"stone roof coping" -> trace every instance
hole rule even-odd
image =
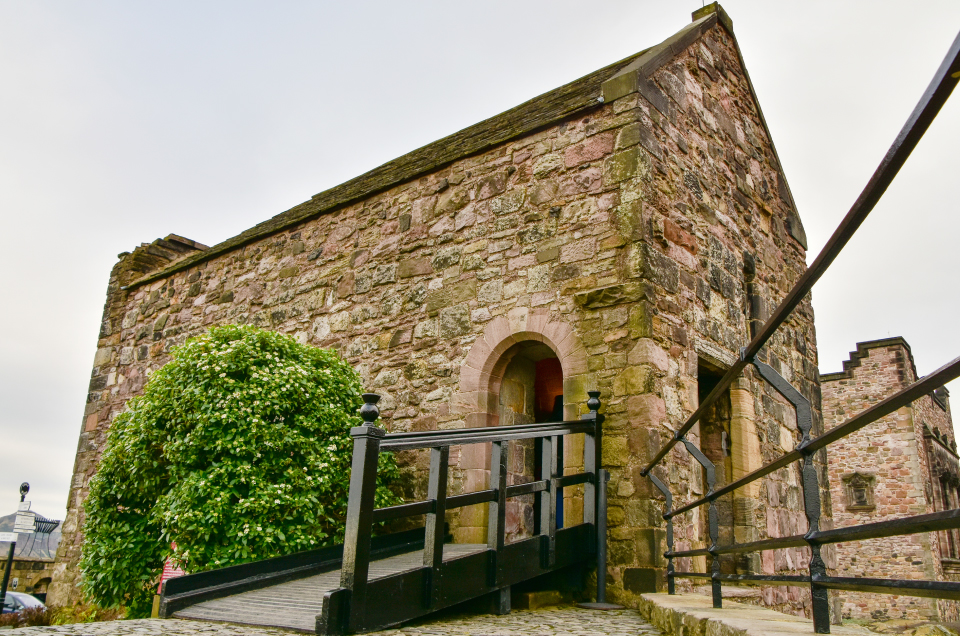
[[[910,346],[904,338],[900,336],[860,342],[856,343],[856,350],[851,352],[849,360],[843,361],[843,371],[827,373],[820,376],[821,383],[826,382],[852,378],[854,369],[860,366],[863,359],[868,357],[871,349],[901,346],[906,352],[914,372],[914,376],[918,377],[912,353]]]

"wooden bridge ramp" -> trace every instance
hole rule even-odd
[[[571,566],[589,567],[596,555],[598,507],[597,488],[603,418],[597,391],[589,391],[588,412],[574,421],[389,434],[373,425],[380,415],[375,405],[380,396],[366,393],[360,414],[366,425],[350,429],[354,442],[344,544],[190,575],[164,582],[158,615],[272,626],[335,635],[372,631],[408,621],[472,599],[489,596],[500,612],[509,611],[510,586]],[[422,450],[430,454],[427,499],[379,509],[375,507],[379,453],[402,450]],[[490,484],[486,490],[447,495],[450,447],[470,444],[490,444]],[[487,544],[461,545],[446,543],[445,512],[477,504],[488,506]],[[533,494],[535,524],[533,537],[506,543],[506,500]],[[532,482],[508,485],[507,466],[511,443],[531,439],[541,462]],[[564,475],[559,450],[562,436],[583,435],[583,472]],[[565,488],[581,488],[583,517],[580,524],[562,528],[557,509]],[[375,525],[411,516],[425,519],[422,529],[373,537]]]
[[[200,620],[217,621],[282,628],[315,633],[317,616],[321,614],[323,598],[326,593],[340,587],[341,571],[337,569],[304,578],[199,603],[175,612],[173,617]],[[384,558],[370,563],[369,579],[372,581],[422,567],[422,551],[418,550]],[[469,544],[445,544],[443,552],[444,561],[487,550],[487,545]]]

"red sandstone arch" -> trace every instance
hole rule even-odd
[[[587,381],[587,353],[578,335],[568,323],[560,318],[551,318],[549,311],[518,308],[489,322],[482,335],[473,343],[460,371],[459,392],[453,396],[451,406],[454,413],[464,416],[465,427],[496,426],[499,422],[499,392],[504,373],[512,356],[504,354],[521,343],[533,341],[545,344],[555,353],[562,367],[564,391],[564,419],[575,419],[586,400]],[[485,489],[489,475],[489,446],[477,444],[463,447],[457,462],[464,473],[464,492]],[[472,506],[461,513],[460,522],[454,532],[457,542],[483,542],[485,535],[486,506]],[[572,445],[564,451],[572,457],[567,463],[573,468],[577,460],[575,456],[582,451],[579,447]],[[571,508],[572,515],[582,515],[582,510]]]
[[[465,426],[470,427],[491,426],[497,424],[496,398],[504,372],[509,361],[503,354],[516,345],[526,341],[541,342],[551,348],[557,356],[563,369],[565,400],[570,407],[577,407],[571,400],[582,397],[566,390],[572,379],[587,373],[587,355],[580,338],[568,323],[560,319],[551,319],[549,311],[537,311],[524,308],[494,319],[486,326],[482,335],[473,343],[460,372],[459,394],[454,396],[455,409],[465,416]]]

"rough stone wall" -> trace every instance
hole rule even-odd
[[[755,109],[734,41],[720,29],[650,78],[669,98],[667,114],[641,99],[644,126],[652,130],[658,144],[652,155],[651,185],[642,194],[644,224],[635,229],[651,267],[649,302],[638,307],[651,314],[644,328],[654,341],[649,345],[642,340],[627,356],[628,365],[641,361],[646,368],[627,399],[607,404],[608,414],[614,414],[604,444],[604,465],[614,466],[610,503],[612,577],[627,592],[618,599],[635,606],[638,593],[664,588],[664,528],[659,518],[662,508],[649,481],[639,475],[642,467],[695,409],[698,399],[698,368],[702,361],[720,368],[728,367],[751,337],[751,326],[762,322],[804,270],[804,253],[783,179],[759,114]],[[793,447],[799,440],[794,411],[750,370],[731,389],[730,478],[738,478]],[[734,513],[736,540],[746,541],[805,532],[798,467],[790,467],[735,493],[726,504]],[[813,313],[808,297],[772,339],[765,352],[766,361],[811,399],[819,426],[819,394]],[[676,505],[705,493],[700,467],[680,445],[659,474],[673,491]],[[765,553],[762,564],[754,554],[738,570],[762,573],[805,573],[809,553],[801,549]],[[799,614],[809,609],[809,590],[771,586],[763,589],[755,601]],[[677,550],[707,547],[703,507],[676,519]],[[704,558],[678,559],[677,570],[706,571]],[[602,320],[587,345],[611,339]],[[628,366],[614,383],[614,393],[631,371]],[[829,498],[824,496],[824,515],[829,520]],[[700,442],[697,427],[688,437]],[[607,354],[607,369],[616,358]]]
[[[828,447],[830,480],[836,527],[842,527],[928,513],[955,507],[936,505],[940,478],[934,479],[931,470],[929,441],[924,439],[924,430],[940,429],[947,448],[954,437],[948,409],[936,404],[932,396],[926,396]],[[860,344],[840,373],[822,376],[823,411],[827,429],[836,426],[916,380],[917,376],[909,346],[901,337]],[[940,539],[935,532],[837,544],[839,576],[937,580],[944,580]],[[867,619],[932,618],[953,619],[957,612],[956,603],[913,597],[868,594],[838,591],[844,617]],[[859,500],[854,492],[855,475],[860,475],[866,501]]]
[[[587,389],[600,389],[606,415],[603,464],[612,471],[609,512],[611,596],[634,607],[640,593],[664,586],[664,533],[660,502],[639,470],[665,439],[696,407],[698,359],[725,366],[749,339],[750,322],[762,321],[805,268],[802,231],[730,32],[717,23],[655,74],[647,86],[597,105],[565,121],[475,155],[150,282],[125,288],[141,274],[130,265],[146,248],[123,257],[112,273],[52,593],[61,603],[75,597],[83,521],[82,503],[112,420],[175,346],[215,324],[249,323],[291,334],[306,343],[337,348],[362,374],[366,388],[381,394],[382,425],[390,432],[498,424],[503,356],[525,341],[543,342],[554,351],[563,366],[565,414],[569,419],[584,411]],[[797,436],[790,409],[749,372],[732,390],[733,471],[746,471],[795,444]],[[804,530],[796,470],[770,477],[742,502],[741,535],[795,534]],[[808,298],[767,347],[766,360],[818,404],[813,311]],[[467,447],[451,454],[453,493],[486,487],[484,449]],[[679,501],[702,493],[702,476],[683,450],[673,453],[664,474]],[[483,540],[483,506],[451,512],[447,517],[458,541]],[[425,457],[400,452],[406,498],[424,497]],[[705,546],[697,513],[679,523],[678,548]],[[806,602],[802,592],[773,588],[763,601],[800,612]],[[573,439],[564,447],[568,472],[582,466],[582,444]],[[783,573],[804,567],[800,553],[763,566]],[[577,489],[568,489],[567,524],[578,522]]]

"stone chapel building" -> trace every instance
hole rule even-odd
[[[149,373],[168,361],[170,348],[216,324],[247,323],[293,335],[304,343],[335,348],[360,371],[367,390],[381,394],[382,425],[391,431],[483,426],[576,417],[585,411],[586,390],[599,389],[604,406],[603,465],[611,471],[609,519],[610,596],[635,607],[637,594],[665,587],[663,503],[640,469],[688,415],[805,268],[805,233],[727,15],[714,3],[694,13],[692,23],[661,43],[374,169],[210,248],[173,234],[120,255],[109,282],[50,601],[61,604],[78,596],[77,562],[83,543],[83,502],[113,418],[142,389]],[[799,441],[793,408],[750,371],[741,377],[693,434],[719,467],[721,484],[740,477]],[[726,540],[744,541],[805,532],[798,468],[790,467],[735,493],[720,506]],[[809,296],[764,350],[764,359],[812,401],[820,431],[817,348]],[[483,489],[488,478],[488,450],[472,445],[450,458],[455,493]],[[683,449],[674,451],[662,475],[679,502],[703,493],[705,480]],[[804,573],[806,552],[798,548],[723,564],[729,572]],[[456,542],[484,540],[484,505],[447,514]],[[693,511],[677,521],[677,549],[705,547],[704,517]],[[809,602],[809,591],[773,586],[762,591],[765,604],[800,613]],[[528,510],[520,500],[508,511],[511,534],[529,532]],[[510,457],[513,481],[530,478],[530,454],[519,449]],[[416,455],[400,453],[399,458],[414,490],[423,486]],[[568,488],[563,517],[574,524],[582,513],[574,488]],[[564,449],[566,467],[575,472],[583,457],[575,441]],[[707,567],[700,558],[680,560],[678,569]],[[824,513],[829,516],[829,491],[823,491]]]
[[[836,528],[960,508],[960,466],[946,387],[941,388],[828,447],[830,482]],[[919,379],[910,346],[902,337],[860,342],[840,372],[821,375],[824,421],[828,430]],[[837,576],[960,581],[960,531],[949,530],[837,544]],[[838,593],[844,618],[958,620],[958,602],[908,596],[878,595],[844,591]]]

